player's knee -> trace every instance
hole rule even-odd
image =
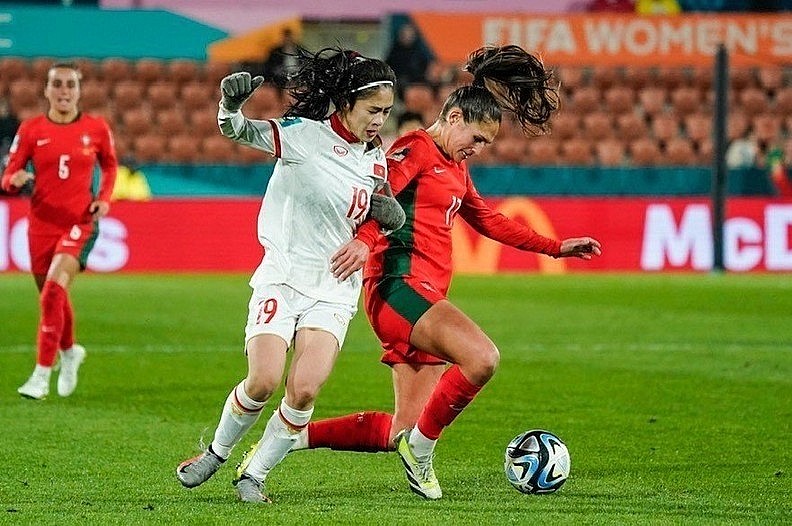
[[[478,385],[482,385],[488,381],[494,374],[498,366],[500,359],[500,355],[497,348],[494,344],[486,347],[477,353],[472,367],[475,378],[471,379]]]
[[[295,383],[295,385],[290,385],[288,389],[290,404],[293,408],[303,410],[312,407],[319,391],[319,387],[308,383]]]
[[[280,378],[264,374],[249,374],[245,383],[245,391],[248,396],[254,400],[263,402],[269,399],[280,383]]]

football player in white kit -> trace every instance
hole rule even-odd
[[[264,80],[241,71],[221,80],[222,97],[217,117],[222,134],[238,142],[274,154],[278,159],[258,216],[258,237],[264,249],[263,259],[250,280],[252,291],[245,334],[248,376],[232,389],[225,402],[212,443],[201,454],[180,464],[176,474],[182,484],[191,488],[204,483],[221,467],[235,446],[260,416],[265,403],[279,385],[285,369],[287,349],[293,344],[294,351],[289,370],[285,396],[269,420],[262,438],[241,463],[235,484],[238,497],[245,502],[270,502],[263,487],[267,473],[285,457],[299,433],[309,423],[318,391],[329,376],[357,306],[362,280],[359,270],[368,256],[368,246],[352,238],[358,226],[371,215],[386,230],[396,230],[404,221],[404,212],[393,198],[377,192],[387,186],[387,166],[378,133],[393,107],[395,75],[386,63],[347,50],[326,49],[314,54],[301,51],[301,69],[288,82],[293,102],[282,119],[250,120],[240,112],[241,105]]]

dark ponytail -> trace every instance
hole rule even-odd
[[[546,69],[540,59],[514,44],[500,47],[482,47],[471,54],[464,68],[474,76],[472,85],[456,89],[445,103],[441,114],[445,116],[452,106],[461,108],[465,122],[501,121],[501,109],[513,113],[522,126],[524,132],[529,135],[540,135],[549,131],[549,120],[553,112],[559,108],[558,84],[554,79],[552,72]]]
[[[345,111],[353,106],[358,99],[365,98],[380,87],[387,86],[395,89],[396,77],[391,68],[381,60],[364,57],[355,51],[338,48],[325,48],[315,53],[311,53],[303,49],[298,50],[299,69],[281,85],[288,90],[293,101],[289,106],[284,116],[289,117],[303,117],[315,120],[322,120],[328,117],[333,110]]]

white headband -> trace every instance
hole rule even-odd
[[[388,85],[393,86],[393,82],[389,80],[383,80],[371,82],[362,86],[351,91],[353,93],[381,85]]]

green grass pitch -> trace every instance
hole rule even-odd
[[[792,293],[790,275],[603,275],[458,277],[451,298],[481,325],[502,350],[501,366],[490,384],[440,439],[435,463],[445,496],[440,502],[424,502],[409,491],[396,454],[368,454],[316,451],[292,453],[267,481],[274,505],[254,508],[237,502],[230,483],[243,446],[211,481],[193,491],[181,488],[173,473],[178,462],[197,453],[199,437],[210,440],[222,403],[246,369],[240,345],[248,295],[245,275],[83,275],[73,288],[79,339],[89,351],[76,394],[61,400],[54,392],[43,403],[21,399],[15,391],[32,370],[37,312],[36,293],[30,276],[15,274],[0,277],[0,411],[2,456],[0,524],[527,524],[544,522],[566,524],[783,524],[792,521]],[[391,410],[390,370],[379,364],[377,343],[362,312],[355,319],[336,369],[317,400],[317,419],[364,409]],[[522,496],[507,484],[502,469],[504,447],[515,434],[532,428],[548,428],[567,442],[572,458],[572,475],[560,492],[544,496]],[[245,439],[244,448],[259,438],[263,418]]]

